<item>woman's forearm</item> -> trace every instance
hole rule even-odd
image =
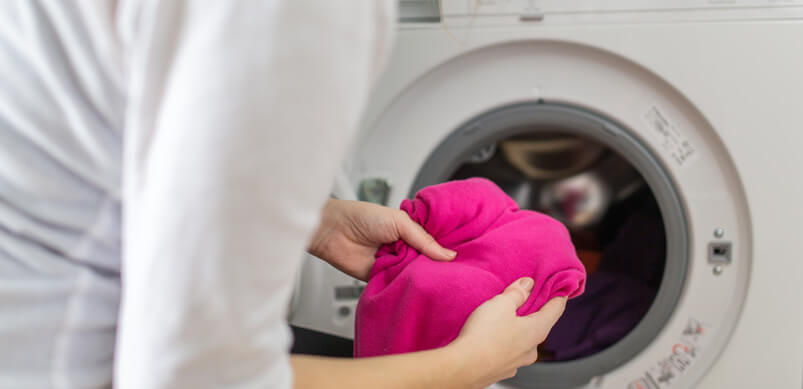
[[[313,388],[317,389],[336,388],[372,389],[377,388],[393,389],[438,388],[469,388],[478,387],[477,380],[468,365],[468,361],[460,351],[453,347],[448,346],[440,349],[405,354],[358,359],[333,358],[299,355],[291,356],[295,382],[294,388],[299,389]]]

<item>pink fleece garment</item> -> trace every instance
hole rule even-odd
[[[446,345],[456,338],[469,314],[483,302],[500,293],[510,284],[521,277],[530,276],[536,283],[528,300],[517,310],[518,316],[536,312],[550,299],[557,296],[577,297],[584,291],[585,273],[565,227],[553,218],[533,211],[519,210],[515,202],[493,183],[485,179],[474,178],[449,182],[422,189],[413,200],[403,200],[401,207],[415,221],[421,224],[441,245],[459,253],[452,262],[437,262],[419,253],[401,240],[381,247],[377,253],[368,284],[361,296],[356,314],[354,353],[356,358],[408,352],[436,348]]]

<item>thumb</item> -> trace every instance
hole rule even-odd
[[[526,302],[534,286],[534,280],[529,277],[523,277],[508,286],[498,297],[507,299],[514,304],[515,308],[517,309]]]
[[[563,313],[565,309],[567,301],[567,297],[555,297],[549,301],[538,311],[527,316],[528,319],[533,322],[534,325],[549,330],[554,326]]]
[[[395,223],[400,238],[421,253],[434,260],[445,261],[449,261],[455,258],[456,252],[442,247],[424,228],[414,221],[405,212],[400,211]]]

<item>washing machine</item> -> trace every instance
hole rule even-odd
[[[548,213],[566,224],[590,277],[587,294],[570,305],[541,350],[541,361],[520,369],[515,377],[495,385],[500,388],[802,388],[803,366],[801,240],[803,236],[803,119],[803,0],[423,0],[401,2],[397,41],[386,71],[375,90],[359,136],[336,182],[335,196],[395,206],[421,188],[449,180],[477,176],[492,179],[523,207]],[[346,339],[353,337],[354,310],[363,284],[312,258],[305,261],[291,309],[291,324]]]

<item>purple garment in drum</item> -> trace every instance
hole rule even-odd
[[[554,327],[543,345],[543,350],[553,353],[552,360],[559,361],[576,359],[596,353],[614,344],[634,328],[649,309],[655,295],[655,290],[643,283],[621,274],[601,271],[588,275],[585,294],[567,302],[566,311]]]

